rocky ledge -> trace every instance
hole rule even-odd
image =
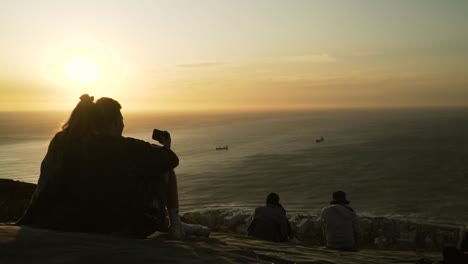
[[[214,263],[293,263],[338,264],[413,264],[420,258],[427,258],[438,261],[442,258],[440,253],[417,252],[411,251],[393,251],[363,250],[359,252],[344,252],[328,250],[322,247],[309,247],[296,242],[282,243],[276,243],[251,239],[244,236],[232,234],[215,232],[208,238],[190,237],[182,241],[170,241],[164,234],[156,233],[144,240],[131,239],[93,234],[57,232],[26,227],[10,226],[0,224],[0,263],[5,264],[48,263],[65,263],[70,264],[133,263],[137,264],[144,263]]]
[[[362,234],[362,239],[361,244],[363,248],[373,249],[394,250],[408,250],[439,251],[446,246],[459,246],[462,240],[467,234],[467,230],[465,226],[461,225],[445,225],[418,223],[394,219],[390,219],[381,217],[359,217],[359,221]],[[194,211],[185,213],[183,217],[186,222],[205,225],[216,231],[232,233],[242,235],[247,235],[247,229],[253,210],[224,208],[222,209],[208,209],[200,211]],[[317,216],[308,214],[299,214],[290,216],[289,220],[295,236],[298,241],[309,246],[323,246],[325,242],[323,237],[321,225],[317,220]]]
[[[31,197],[36,188],[36,184],[27,183],[23,182],[6,179],[0,179],[0,222],[10,222],[18,220],[22,215],[29,203]]]
[[[415,263],[417,259],[424,257],[435,260],[441,259],[441,249],[445,246],[457,246],[467,233],[466,226],[425,224],[378,217],[360,217],[360,223],[363,235],[363,249],[359,252],[339,252],[325,249],[320,225],[314,215],[298,214],[289,217],[296,239],[288,243],[276,243],[255,240],[246,236],[246,231],[253,210],[227,208],[191,211],[184,214],[183,218],[186,222],[202,224],[210,227],[214,231],[209,238],[189,238],[183,241],[168,241],[164,234],[157,233],[144,240],[128,239],[90,234],[57,232],[26,227],[13,226],[0,223],[0,263],[102,263],[171,263],[175,262],[188,263],[344,263]],[[0,222],[13,222],[21,216],[28,203],[36,185],[4,179],[0,179]],[[467,245],[460,245],[465,251]]]

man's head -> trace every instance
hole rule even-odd
[[[279,195],[275,193],[271,193],[267,196],[266,203],[266,204],[279,205]]]
[[[123,117],[120,111],[121,105],[115,100],[111,98],[103,97],[98,99],[95,104],[98,112],[98,116],[96,120],[97,121],[96,128],[97,132],[103,134],[108,134],[121,136],[124,128]]]
[[[347,199],[346,197],[346,193],[343,191],[335,191],[337,192],[333,192],[332,196],[333,200],[329,203],[332,204],[337,204],[346,205],[350,203]]]

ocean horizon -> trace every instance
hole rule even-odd
[[[288,212],[316,214],[330,202],[332,192],[338,190],[346,191],[352,207],[361,215],[395,217],[417,221],[454,224],[468,224],[468,218],[468,152],[468,108],[421,108],[417,109],[385,109],[323,110],[251,113],[157,113],[149,114],[123,113],[125,125],[124,136],[137,138],[151,142],[151,129],[156,128],[170,131],[173,139],[173,149],[181,160],[177,170],[181,211],[229,206],[236,208],[252,208],[262,205],[268,192],[277,192],[281,198],[281,202]],[[39,175],[40,163],[46,152],[49,141],[69,115],[65,112],[45,113],[38,112],[30,113],[0,112],[0,178],[36,183]],[[229,150],[216,150],[216,146],[229,146]],[[322,136],[325,141],[316,143]]]

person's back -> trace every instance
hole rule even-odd
[[[62,127],[61,131],[55,134],[49,145],[46,155],[41,164],[40,174],[37,187],[32,197],[29,205],[23,217],[17,221],[17,225],[29,225],[46,228],[54,228],[63,224],[63,215],[59,209],[70,201],[70,196],[67,190],[67,177],[63,176],[64,166],[64,155],[68,150],[68,146],[85,138],[94,133],[94,118],[96,114],[96,109],[93,102],[94,98],[85,94],[80,97],[80,101],[73,110],[69,118]]]
[[[336,204],[337,205],[331,205],[323,209],[322,214],[322,218],[324,222],[324,231],[326,238],[328,248],[345,249],[354,249],[357,245],[354,234],[354,228],[353,226],[356,220],[356,216],[354,212],[345,206]]]
[[[271,193],[267,199],[267,204],[264,206],[255,208],[255,211],[252,222],[248,229],[248,235],[261,239],[276,242],[283,242],[288,241],[291,234],[289,223],[284,209],[279,203],[279,197],[276,193]]]
[[[443,248],[443,261],[441,261],[438,263],[445,264],[464,264],[466,263],[466,259],[464,259],[463,253],[457,248],[452,246],[448,246]]]
[[[331,203],[331,205],[326,207],[322,210],[320,218],[323,223],[323,229],[327,245],[328,248],[344,250],[358,250],[358,240],[360,231],[359,228],[356,214],[353,209],[347,206],[348,202],[346,199],[344,192],[335,192],[333,195],[334,199]]]
[[[116,231],[132,225],[132,221],[140,221],[137,216],[143,216],[150,202],[147,194],[151,192],[159,196],[160,210],[164,210],[164,193],[156,189],[164,184],[163,172],[175,167],[178,163],[177,156],[171,151],[165,148],[157,148],[141,140],[105,135],[95,135],[75,143],[68,147],[64,155],[62,174],[63,179],[62,192],[58,217],[64,218],[57,228],[72,231],[83,231],[105,233]],[[160,211],[161,222],[164,214]]]

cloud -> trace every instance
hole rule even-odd
[[[286,86],[291,85],[296,85],[300,87],[309,87],[326,88],[335,87],[348,88],[352,87],[360,89],[364,89],[365,87],[369,87],[372,89],[378,89],[380,85],[390,86],[394,85],[395,87],[406,86],[404,87],[422,83],[433,83],[437,80],[435,77],[425,74],[368,74],[356,72],[350,72],[352,73],[338,75],[324,76],[312,76],[308,75],[302,76],[276,76],[268,81],[272,83],[275,83]]]
[[[175,66],[178,67],[193,68],[206,67],[211,67],[220,66],[225,64],[227,63],[219,62],[199,62],[201,63],[197,63],[179,64]]]
[[[261,64],[273,64],[282,63],[280,64],[289,63],[318,63],[316,64],[325,63],[333,63],[337,61],[336,57],[330,55],[325,53],[320,54],[313,54],[293,56],[274,57],[258,59],[246,60],[242,61],[220,62],[207,62],[187,63],[174,65],[177,67],[182,68],[199,68],[214,67],[221,66],[229,64],[232,66],[252,65]]]
[[[380,55],[380,53],[375,51],[355,51],[350,54],[351,57],[364,57],[375,56]]]
[[[308,54],[293,56],[266,57],[262,58],[258,58],[250,60],[244,61],[243,64],[257,65],[260,64],[282,64],[301,63],[318,64],[329,63],[333,63],[337,62],[337,58],[329,54],[325,53],[319,54]]]
[[[292,56],[280,58],[279,60],[285,62],[289,62],[310,63],[332,63],[337,61],[338,60],[334,57],[329,55],[329,54],[324,53],[322,54],[303,55],[297,56]]]

